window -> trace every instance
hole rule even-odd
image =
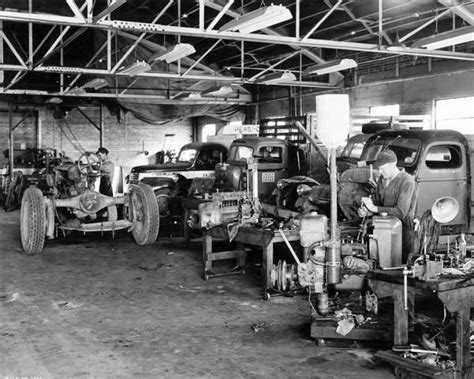
[[[282,149],[281,147],[273,146],[263,146],[259,148],[258,154],[260,158],[259,157],[259,162],[266,163],[281,163],[282,161]]]
[[[459,146],[435,146],[430,148],[427,154],[425,163],[428,168],[433,169],[450,169],[459,167],[461,162],[461,152]]]
[[[400,109],[399,104],[394,104],[390,105],[378,106],[373,106],[369,107],[369,114],[373,116],[399,116],[400,114]]]
[[[435,125],[436,129],[449,129],[458,131],[465,134],[474,134],[474,96],[469,97],[435,100]]]
[[[371,144],[368,149],[364,151],[364,156],[360,159],[370,162],[375,161],[381,151],[385,150],[387,148],[391,149],[397,156],[397,165],[405,167],[413,166],[416,161],[420,148],[420,143],[418,140],[396,137],[394,140],[386,141],[380,139],[375,143]]]
[[[207,137],[210,136],[215,136],[216,134],[216,124],[207,124],[203,126],[201,134],[202,134],[202,139],[200,139],[204,142],[207,142]]]
[[[196,149],[183,149],[179,154],[179,155],[177,159],[178,162],[193,162],[196,155],[197,151]]]
[[[245,161],[253,156],[253,148],[252,148],[245,146],[241,146],[237,145],[232,147],[229,155],[231,160],[239,161],[240,160]]]

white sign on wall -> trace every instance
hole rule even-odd
[[[235,125],[235,132],[236,134],[249,135],[258,135],[259,133],[259,125],[253,125],[247,124],[245,125]]]

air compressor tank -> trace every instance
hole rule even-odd
[[[369,247],[369,253],[371,258],[377,260],[381,268],[387,268],[401,266],[402,264],[402,226],[401,222],[398,218],[384,215],[373,216],[372,222],[373,230]]]

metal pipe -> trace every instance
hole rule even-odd
[[[329,152],[330,154],[330,180],[331,202],[330,219],[331,217],[331,237],[328,243],[326,254],[327,274],[327,283],[330,284],[340,283],[341,279],[341,261],[340,242],[338,239],[337,206],[337,177],[336,154],[336,148],[331,148]]]
[[[287,238],[282,229],[279,229],[279,232],[282,238],[293,256],[293,257],[299,266],[301,263],[293,248]]]
[[[14,160],[14,153],[13,126],[13,106],[11,102],[9,104],[9,163],[10,171],[9,169],[10,179],[10,186],[13,182],[13,178]]]

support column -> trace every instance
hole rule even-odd
[[[100,108],[100,115],[99,128],[100,146],[101,147],[105,146],[104,145],[104,132],[103,134],[104,128],[104,120],[103,109],[103,105],[101,105]]]

